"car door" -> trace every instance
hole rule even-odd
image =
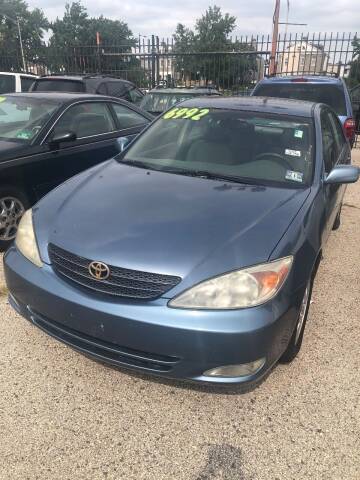
[[[349,163],[350,153],[348,142],[346,142],[340,122],[336,114],[328,108],[324,107],[321,112],[322,146],[323,150],[324,176],[326,177],[335,165]],[[325,241],[326,241],[331,231],[335,221],[336,216],[340,208],[344,192],[344,186],[333,184],[328,185],[324,184],[324,194],[326,218]]]
[[[36,193],[39,198],[53,188],[69,178],[83,171],[116,155],[119,151],[116,140],[121,134],[118,130],[116,121],[106,101],[80,101],[65,110],[55,124],[43,142],[49,146],[49,157],[45,165],[39,166],[38,181],[36,188]],[[75,132],[76,140],[62,143],[57,145],[52,143],[53,137],[66,132]]]

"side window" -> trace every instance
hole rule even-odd
[[[332,113],[328,109],[323,109],[321,113],[322,142],[323,148],[323,157],[325,168],[326,173],[329,173],[332,169],[336,162],[339,154],[339,150],[335,138],[335,133],[331,118]]]
[[[342,126],[340,123],[338,118],[331,112],[329,112],[330,119],[335,133],[335,140],[338,151],[338,154],[340,154],[343,147],[346,142]]]
[[[108,82],[107,85],[108,95],[111,96],[121,98],[123,97],[126,91],[125,86],[124,88],[124,83],[120,81],[116,82],[112,81],[114,82]]]
[[[114,110],[119,122],[121,129],[125,129],[144,124],[149,123],[149,120],[138,113],[125,106],[118,104],[112,103]]]
[[[134,104],[138,105],[140,104],[143,97],[143,95],[138,89],[134,88],[135,89],[130,90],[129,95],[130,93],[131,100]]]
[[[54,134],[70,131],[74,132],[78,138],[82,138],[111,132],[116,129],[110,112],[106,104],[102,102],[87,102],[85,103],[78,104],[69,108],[58,121],[53,130]]]
[[[21,92],[28,92],[30,88],[34,81],[34,79],[30,77],[26,77],[22,76],[20,77],[21,85]]]
[[[11,93],[16,91],[16,88],[15,75],[5,75],[0,74],[0,94]]]
[[[102,85],[101,83],[97,90],[97,93],[101,95],[105,95],[109,94],[107,92],[107,88],[106,83],[102,83]]]

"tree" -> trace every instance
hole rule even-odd
[[[350,87],[352,87],[360,83],[360,39],[355,36],[352,42],[353,50],[353,55],[350,68],[349,76],[347,80]]]
[[[18,30],[16,22],[18,18],[20,25],[25,59],[28,70],[32,67],[31,63],[36,64],[43,58],[45,50],[44,33],[49,27],[49,23],[40,9],[34,9],[30,11],[25,1],[21,0],[0,0],[0,55],[2,64],[1,68],[7,70],[22,70],[22,63]]]
[[[97,71],[104,73],[113,73],[123,76],[127,76],[127,71],[132,69],[135,62],[131,56],[126,56],[126,53],[131,53],[131,48],[137,43],[126,23],[118,20],[114,21],[101,16],[97,18],[88,16],[87,10],[78,0],[70,4],[65,4],[65,11],[62,19],[57,18],[51,26],[53,33],[49,42],[50,55],[53,60],[51,64],[52,70],[70,73],[93,73]],[[100,36],[101,44],[96,46],[97,34]]]
[[[213,83],[223,88],[233,88],[249,81],[249,72],[256,71],[256,54],[247,54],[246,51],[254,51],[254,47],[250,44],[233,41],[229,37],[236,27],[236,18],[228,14],[222,14],[220,7],[215,6],[208,8],[204,15],[196,21],[194,32],[181,24],[178,24],[174,36],[176,59],[176,70],[182,79],[201,81],[205,83]]]

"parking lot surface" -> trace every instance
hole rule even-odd
[[[253,392],[241,395],[233,391],[215,391],[209,388],[158,380],[109,368],[90,360],[47,336],[20,317],[8,306],[1,265],[0,275],[0,480],[44,479],[48,480],[79,479],[230,480],[360,480],[360,474],[360,220],[360,182],[348,188],[343,209],[341,228],[331,236],[315,282],[313,299],[302,349],[297,359],[289,366],[278,365],[265,382]],[[360,149],[353,152],[354,163],[360,164]]]

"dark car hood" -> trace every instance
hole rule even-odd
[[[109,264],[127,268],[192,278],[192,281],[251,264],[266,261],[307,197],[310,190],[288,189],[269,187],[250,186],[152,171],[120,164],[113,160],[90,172],[86,172],[60,187],[41,201],[34,214],[36,229],[43,258],[48,260],[46,249],[48,241],[88,259],[104,261]]]
[[[19,155],[26,151],[29,147],[29,145],[25,145],[22,143],[0,140],[0,164],[5,161],[14,156]]]

